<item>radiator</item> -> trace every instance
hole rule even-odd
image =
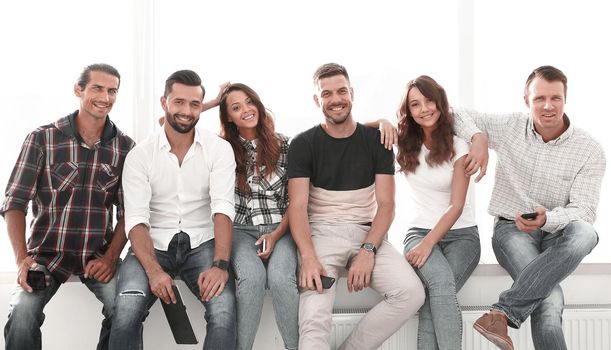
[[[603,304],[601,305],[566,305],[563,317],[563,328],[569,350],[611,350],[611,304]],[[462,308],[463,324],[463,350],[495,350],[498,349],[473,329],[473,323],[489,308],[482,306],[466,306]],[[333,327],[331,337],[331,348],[336,349],[345,339],[363,316],[366,310],[360,309],[342,309],[333,311]],[[380,347],[381,350],[416,350],[418,316],[412,318]],[[534,350],[530,330],[530,320],[526,321],[520,329],[508,329],[516,350]]]

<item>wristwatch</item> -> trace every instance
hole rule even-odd
[[[360,248],[363,249],[364,249],[369,252],[373,252],[375,256],[376,253],[377,255],[377,249],[374,244],[369,242],[366,242],[362,244]]]
[[[221,260],[217,260],[213,261],[212,267],[216,267],[222,270],[227,270],[229,266],[229,261],[220,259]]]

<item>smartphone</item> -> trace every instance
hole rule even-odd
[[[327,276],[321,275],[320,276],[320,277],[323,289],[329,289],[334,284],[335,280],[335,278]]]
[[[176,343],[179,344],[197,344],[198,341],[191,324],[183,301],[177,286],[173,284],[172,288],[176,298],[176,304],[171,303],[167,304],[160,300],[163,309]]]
[[[521,214],[521,217],[528,220],[532,220],[536,218],[538,214],[537,212],[533,212],[531,213],[527,213]]]
[[[256,245],[258,251],[263,252],[265,252],[267,249],[266,239],[264,239],[261,244]]]
[[[27,276],[27,282],[33,290],[44,290],[46,287],[46,277],[44,272],[42,271],[33,270],[29,270]]]

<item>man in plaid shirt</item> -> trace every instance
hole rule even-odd
[[[44,320],[43,309],[59,288],[72,275],[77,275],[102,303],[104,319],[97,349],[107,349],[116,286],[114,277],[120,254],[126,242],[123,218],[123,202],[120,176],[126,155],[134,145],[133,141],[118,129],[108,116],[116,99],[120,83],[120,75],[116,69],[106,64],[94,64],[85,68],[74,87],[75,95],[80,98],[80,109],[54,123],[40,127],[26,137],[9,181],[0,213],[5,218],[18,269],[17,285],[10,302],[9,318],[4,331],[7,349],[40,349],[42,344],[40,328]],[[31,234],[26,244],[26,214],[29,200],[33,202],[32,209],[33,218]],[[117,207],[117,225],[113,227],[113,205]]]
[[[475,329],[503,350],[513,349],[513,344],[507,333],[507,325],[517,329],[530,316],[535,349],[567,349],[562,328],[563,294],[559,283],[572,273],[582,260],[597,244],[598,236],[593,226],[606,164],[603,147],[587,133],[574,125],[564,112],[567,88],[567,79],[563,72],[552,66],[542,66],[532,71],[526,82],[524,98],[530,114],[488,115],[471,111],[459,111],[456,116],[456,132],[461,137],[474,142],[467,160],[467,171],[481,166],[480,176],[485,173],[488,143],[497,154],[495,181],[488,212],[496,218],[492,241],[492,245],[497,259],[514,280],[512,287],[502,293],[490,312],[479,318],[474,325]]]

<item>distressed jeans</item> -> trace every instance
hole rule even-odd
[[[518,230],[514,221],[498,218],[495,224],[492,243],[498,263],[510,274],[514,281],[512,287],[500,294],[499,301],[491,307],[504,312],[508,318],[508,322],[511,327],[518,328],[530,315],[533,340],[536,349],[547,350],[567,348],[562,329],[562,315],[564,304],[563,294],[559,284],[575,270],[585,256],[589,254],[598,242],[598,236],[592,225],[583,221],[572,221],[564,229],[554,233],[550,233],[539,230],[530,234]]]
[[[40,329],[45,319],[44,308],[62,285],[50,275],[50,285],[43,290],[28,293],[18,285],[13,290],[9,307],[9,316],[4,331],[6,349],[22,350],[27,349],[37,350],[42,348],[42,338]],[[117,274],[107,283],[102,283],[94,279],[86,279],[79,275],[81,281],[103,304],[102,313],[104,317],[100,333],[97,349],[108,349],[109,336],[113,317],[113,309],[116,290]],[[69,330],[62,336],[69,336]]]
[[[426,262],[421,268],[415,270],[425,286],[426,299],[419,311],[418,338],[418,350],[444,350],[461,349],[462,339],[462,316],[456,294],[462,287],[478,264],[481,250],[477,226],[449,230],[444,238],[436,244]],[[420,242],[430,230],[419,228],[410,228],[404,241],[404,254]]]
[[[115,318],[112,326],[110,340],[110,349],[121,350],[143,349],[143,323],[148,314],[148,311],[157,299],[150,290],[148,278],[142,266],[130,248],[126,257],[119,271],[115,304]],[[167,251],[155,250],[157,259],[163,270],[172,277],[180,276],[191,291],[199,301],[199,288],[197,281],[200,273],[209,269],[212,265],[214,254],[214,240],[210,240],[191,250],[189,237],[184,231],[175,235],[171,241]],[[207,302],[202,302],[205,308],[206,334],[203,349],[234,349],[236,338],[236,318],[233,274],[229,270],[229,278],[222,293]]]
[[[275,244],[274,250],[267,261],[263,261],[257,254],[256,240],[263,234],[273,231],[279,224],[254,226],[244,225],[233,225],[232,264],[236,275],[237,327],[237,350],[250,350],[253,346],[260,320],[263,307],[266,285],[271,292],[276,323],[287,349],[298,349],[298,317],[299,295],[296,278],[297,260],[296,246],[288,230]]]

